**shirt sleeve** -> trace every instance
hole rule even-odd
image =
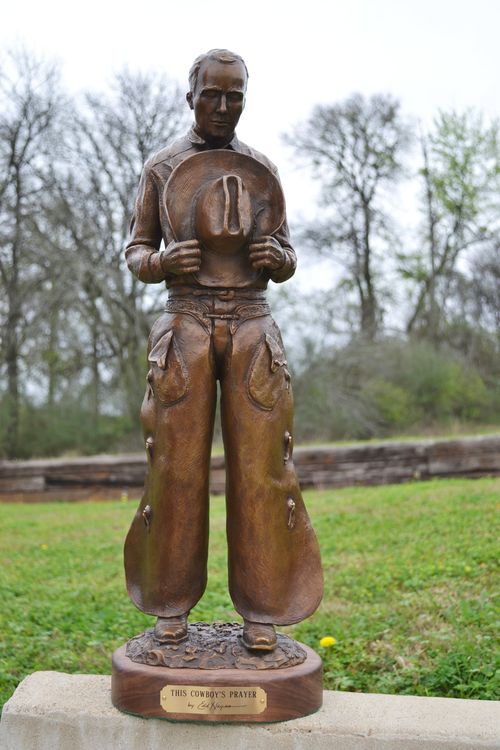
[[[274,233],[273,237],[279,242],[284,252],[284,264],[277,269],[270,272],[270,279],[276,283],[281,283],[292,277],[295,272],[297,263],[296,253],[291,244],[288,225],[286,218],[278,231]]]
[[[137,278],[146,283],[157,283],[163,281],[166,275],[161,266],[159,250],[162,238],[162,233],[159,214],[159,202],[157,185],[150,166],[146,163],[141,177],[133,214],[130,225],[128,240],[125,247],[125,255],[128,268]]]

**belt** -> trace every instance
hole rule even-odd
[[[234,298],[235,306],[231,306],[230,312],[211,312],[209,306],[205,302],[200,299],[189,299],[189,295],[178,295],[180,296],[169,297],[165,306],[165,312],[170,313],[181,313],[191,315],[209,332],[212,320],[217,319],[230,321],[230,330],[233,334],[241,324],[247,320],[254,318],[266,316],[270,314],[270,308],[267,302],[259,301],[259,297],[255,302],[244,302],[244,298]]]
[[[238,300],[253,300],[266,301],[266,291],[259,289],[232,288],[232,289],[186,286],[180,285],[169,289],[168,300],[181,299],[186,299],[190,297],[198,298],[203,297],[211,298],[216,297],[223,301]]]

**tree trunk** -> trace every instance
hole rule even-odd
[[[91,333],[92,339],[91,365],[92,377],[92,395],[91,399],[92,405],[92,412],[94,428],[97,428],[100,414],[100,394],[101,390],[100,385],[99,360],[99,319],[95,305],[95,301],[93,301],[93,307],[94,313],[92,319]]]
[[[7,292],[8,305],[6,339],[6,354],[8,389],[8,407],[6,445],[6,453],[9,459],[19,457],[20,443],[20,398],[19,375],[19,325],[21,317],[21,293],[19,287],[19,257],[21,245],[21,235],[22,213],[21,207],[22,183],[19,168],[15,169],[15,181],[16,199],[14,211],[14,231],[11,248],[11,272]]]
[[[57,307],[53,307],[50,313],[50,325],[47,357],[48,375],[48,383],[47,402],[49,407],[53,407],[55,400],[55,395],[57,391],[58,367],[58,334],[59,312]]]
[[[362,270],[365,293],[361,308],[361,324],[363,336],[370,341],[374,341],[377,331],[377,316],[375,292],[373,282],[371,266],[371,224],[370,207],[367,201],[363,201],[364,232],[363,239],[363,266]]]
[[[7,409],[7,426],[5,443],[6,456],[11,459],[18,457],[20,449],[20,400],[19,377],[19,356],[18,325],[19,315],[17,302],[11,286],[9,297],[9,312],[6,333],[5,358],[6,356],[8,386]]]

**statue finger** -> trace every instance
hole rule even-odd
[[[251,260],[266,257],[267,254],[268,256],[268,250],[260,248],[258,249],[254,249],[249,252],[249,256]]]
[[[252,242],[249,246],[249,252],[261,252],[267,248],[268,246],[266,242]]]
[[[179,251],[179,258],[184,260],[195,259],[201,259],[201,250],[196,248],[189,248],[187,249],[183,249]]]
[[[178,243],[178,245],[186,248],[191,247],[195,248],[199,248],[200,244],[198,240],[196,239],[191,239],[193,240],[188,240]]]

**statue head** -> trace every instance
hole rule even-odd
[[[190,91],[185,95],[190,107],[194,112],[196,132],[211,145],[216,147],[225,145],[231,140],[244,107],[248,73],[245,63],[241,57],[225,49],[213,49],[195,59],[189,74]]]

